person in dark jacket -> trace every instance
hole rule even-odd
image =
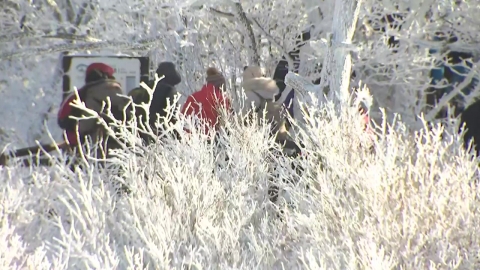
[[[285,78],[289,71],[288,61],[286,59],[284,55],[277,65],[274,72],[273,78],[277,83],[277,85],[280,91],[279,93],[275,98],[277,101],[281,96],[284,90],[286,89]],[[298,73],[299,68],[300,64],[300,51],[301,47],[305,45],[308,40],[310,40],[310,31],[304,31],[298,38],[294,50],[290,51],[288,54],[293,61],[294,66],[292,70],[293,72]],[[294,90],[292,89],[288,94],[284,102],[285,107],[286,107],[289,114],[293,117],[294,115],[293,101],[294,97]]]
[[[171,62],[164,62],[160,63],[156,71],[159,77],[165,76],[157,85],[154,92],[152,100],[152,105],[150,108],[150,124],[153,125],[157,120],[157,114],[161,117],[166,117],[167,113],[166,109],[168,105],[168,100],[170,100],[170,104],[174,105],[175,97],[178,93],[175,86],[181,83],[181,77],[176,69],[175,65]],[[168,122],[173,124],[176,123],[176,118],[171,118]]]
[[[466,130],[463,137],[464,141],[464,146],[466,150],[467,148],[470,142],[471,142],[474,151],[477,157],[480,156],[480,145],[478,144],[480,141],[480,124],[478,120],[480,113],[480,101],[476,101],[465,109],[460,116],[460,129],[464,123]]]
[[[453,50],[450,50],[442,61],[438,61],[435,68],[430,71],[431,83],[432,86],[427,89],[426,98],[427,105],[431,107],[435,107],[442,97],[450,93],[455,90],[455,85],[463,83],[471,69],[473,68],[473,61],[474,55],[470,52],[461,52]],[[475,76],[461,91],[461,94],[457,95],[448,103],[454,107],[454,117],[458,116],[464,108],[463,104],[464,102],[463,95],[470,95],[479,81]],[[435,42],[442,42],[446,41],[449,45],[458,42],[458,38],[454,33],[444,32],[437,32],[433,39]],[[436,116],[437,119],[447,118],[447,112],[446,108],[442,108]],[[435,49],[429,49],[430,54],[442,53]],[[441,81],[446,79],[447,85],[442,85]],[[462,65],[464,60],[467,65]]]
[[[175,103],[175,97],[178,93],[176,87],[181,81],[181,77],[176,68],[174,63],[170,62],[161,62],[158,66],[156,73],[161,79],[157,84],[154,90],[149,110],[149,124],[153,131],[158,135],[161,131],[162,128],[157,128],[156,125],[157,120],[164,124],[164,128],[170,124],[175,124],[177,120],[175,116],[176,112],[176,108],[173,112],[172,116],[168,119],[164,118],[168,116],[167,108],[169,103],[173,106],[177,107],[177,103]],[[133,102],[137,104],[148,103],[149,99],[148,93],[144,88],[140,87],[132,90],[129,94],[133,98]],[[146,113],[138,109],[137,116],[143,115],[143,122],[146,118]],[[155,80],[150,80],[147,85],[151,88],[155,85]],[[177,137],[179,136],[174,132]]]

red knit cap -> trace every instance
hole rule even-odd
[[[105,73],[109,76],[113,76],[113,75],[115,71],[112,67],[103,63],[92,63],[87,67],[85,75],[88,75],[91,71],[96,70],[98,70]]]

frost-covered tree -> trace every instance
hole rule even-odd
[[[65,51],[85,53],[124,53],[149,56],[154,64],[164,60],[175,61],[184,81],[179,88],[185,95],[197,90],[203,82],[206,66],[215,65],[227,75],[233,89],[244,65],[259,62],[271,75],[277,61],[295,47],[295,39],[306,26],[312,28],[312,41],[302,49],[299,76],[290,74],[286,83],[300,82],[296,90],[303,93],[321,91],[311,83],[310,73],[318,63],[325,63],[323,82],[337,98],[343,99],[361,79],[370,89],[373,96],[372,116],[381,120],[383,106],[392,125],[383,122],[375,140],[365,134],[357,109],[324,101],[309,100],[303,126],[296,138],[304,143],[303,156],[295,160],[271,153],[276,146],[267,138],[267,126],[245,126],[237,121],[225,122],[230,134],[220,133],[221,148],[212,148],[198,132],[182,133],[186,120],[179,121],[177,126],[185,141],[166,140],[145,147],[139,144],[138,139],[126,126],[120,126],[119,138],[129,143],[111,159],[99,162],[86,153],[90,162],[73,172],[60,152],[52,167],[20,167],[13,160],[9,167],[0,167],[0,269],[318,269],[476,269],[480,263],[478,162],[462,150],[462,143],[454,128],[421,124],[422,129],[413,134],[408,131],[417,114],[423,111],[437,115],[425,106],[425,91],[430,85],[429,73],[434,61],[450,47],[472,51],[478,38],[477,2],[425,1],[386,1],[302,0],[234,1],[200,0],[172,1],[132,0],[107,1],[73,0],[24,1],[0,0],[0,69],[1,147],[10,142],[16,146],[33,143],[33,139],[46,139],[43,122],[47,118],[49,130],[56,131],[56,107],[61,100],[60,77],[58,70],[59,55]],[[423,35],[451,28],[462,34],[462,41],[452,44],[433,42]],[[271,205],[268,194],[270,180],[280,187],[278,203]],[[400,15],[401,28],[389,25],[385,17],[393,13]],[[355,77],[348,83],[350,56]],[[398,48],[387,47],[390,37],[398,41]],[[128,195],[119,191],[118,182],[128,186]],[[352,36],[357,7],[360,19]],[[221,162],[217,155],[229,155],[229,162]],[[428,54],[429,48],[437,48],[439,55]],[[393,115],[398,112],[406,122]],[[292,165],[304,170],[292,170]]]
[[[386,108],[391,120],[393,112],[399,114],[408,122],[413,123],[418,122],[417,114],[426,113],[426,119],[430,121],[434,119],[440,111],[445,109],[446,104],[455,104],[461,108],[468,104],[478,93],[478,89],[474,87],[467,98],[459,103],[452,99],[479,74],[475,64],[478,58],[479,27],[478,16],[475,15],[479,8],[478,4],[473,2],[443,1],[380,1],[365,1],[360,14],[361,20],[355,38],[359,48],[356,52],[355,67],[357,78],[368,84],[373,95],[374,103],[371,114],[376,118],[380,117],[378,107]],[[454,69],[459,71],[461,65],[466,69],[462,71],[465,77],[464,84],[460,84],[447,91],[440,89],[434,91],[439,99],[442,94],[446,94],[443,99],[439,101],[440,106],[435,106],[432,100],[427,100],[427,93],[433,91],[431,70],[442,65],[448,67],[453,65],[451,53],[464,52],[471,53],[473,57],[469,61],[474,63],[470,68],[467,63],[456,63]],[[458,37],[458,41],[448,43],[447,38],[439,39],[441,33]],[[395,47],[388,46],[395,39]],[[446,61],[448,56],[451,61]],[[438,82],[436,88],[440,88]]]
[[[356,28],[362,1],[360,0],[337,0],[335,3],[332,25],[332,29],[327,38],[328,46],[326,61],[324,67],[326,69],[322,78],[322,85],[327,85],[330,90],[330,97],[340,102],[340,104],[346,104],[350,98],[350,79],[352,68],[352,57],[348,47],[352,43]]]
[[[165,60],[174,61],[178,65],[184,79],[180,90],[185,94],[198,90],[202,83],[206,67],[210,65],[218,66],[229,78],[233,88],[238,83],[237,79],[245,65],[258,62],[267,67],[271,72],[284,51],[289,50],[296,35],[302,31],[294,25],[303,26],[302,13],[287,13],[285,7],[297,8],[301,1],[287,1],[280,6],[277,1],[272,1],[261,7],[255,2],[245,1],[240,4],[208,3],[199,4],[187,2],[173,5],[167,1],[65,1],[33,1],[29,3],[16,4],[3,10],[6,27],[2,27],[2,47],[0,55],[3,65],[2,80],[6,97],[2,109],[7,116],[0,125],[3,131],[3,146],[8,142],[19,141],[21,145],[32,144],[35,139],[45,139],[44,120],[50,130],[56,131],[55,114],[61,99],[61,76],[58,59],[63,52],[100,53],[121,53],[150,56],[153,65]],[[11,100],[21,100],[20,104],[12,105]],[[21,128],[13,123],[24,122]],[[268,22],[262,18],[269,18]]]

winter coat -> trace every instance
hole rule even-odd
[[[260,68],[255,66],[246,67],[244,71],[242,85],[246,98],[242,113],[244,115],[250,111],[257,113],[258,119],[262,119],[265,111],[265,119],[272,124],[272,128],[270,130],[270,136],[275,136],[275,142],[279,144],[283,150],[283,154],[294,157],[301,153],[301,149],[294,141],[291,137],[287,129],[286,114],[282,100],[275,100],[275,97],[280,91],[276,83],[273,79],[264,77]]]
[[[277,101],[286,88],[285,78],[289,71],[288,61],[283,56],[277,65],[274,72],[273,78],[276,82],[279,89],[279,93],[276,97]],[[304,46],[306,41],[310,40],[311,37],[310,30],[302,32],[302,33],[297,39],[294,49],[288,53],[288,54],[293,61],[294,66],[292,68],[293,72],[298,72],[300,65],[300,49]],[[293,89],[289,91],[289,92],[286,98],[283,103],[291,117],[295,116],[294,115],[294,109],[293,102],[295,94]]]
[[[109,96],[111,103],[111,110],[116,119],[123,120],[123,111],[128,103],[128,99],[127,99],[118,95],[123,93],[120,83],[114,80],[108,79],[98,80],[87,84],[78,91],[79,97],[82,102],[84,102],[87,108],[95,111],[100,114],[102,111],[102,105],[107,99]],[[70,118],[70,116],[79,117],[83,115],[88,115],[88,113],[76,108],[71,105],[71,102],[76,98],[75,93],[71,93],[62,103],[58,115],[58,123],[60,127],[66,131],[66,136],[70,144],[74,146],[83,141],[83,137],[87,135],[91,135],[97,131],[98,126],[96,118],[81,120],[78,121]],[[76,133],[77,126],[80,138],[77,138]]]
[[[464,141],[464,147],[466,150],[470,142],[472,144],[473,150],[477,157],[480,156],[480,145],[477,143],[480,142],[480,124],[478,120],[480,113],[480,101],[476,101],[465,109],[460,116],[460,124],[459,128],[461,129],[464,123],[466,130],[463,137]]]
[[[157,134],[158,132],[155,127],[155,124],[159,118],[163,119],[169,114],[166,110],[169,104],[175,107],[179,104],[175,100],[177,95],[179,94],[175,87],[177,85],[181,82],[181,77],[172,62],[161,62],[156,71],[157,75],[162,78],[157,84],[154,90],[149,110],[149,125]],[[143,103],[147,103],[150,101],[150,97],[146,89],[139,87],[132,90],[129,94],[132,98],[134,103],[139,105]],[[137,121],[140,121],[140,117],[144,122],[146,119],[146,112],[140,108],[136,108],[136,113]],[[176,112],[176,108],[167,122],[160,121],[166,125],[171,124],[175,124],[177,120],[175,116]],[[146,84],[151,88],[155,86],[155,81],[151,80]],[[145,140],[149,136],[143,135],[142,136]],[[141,127],[140,123],[138,127]]]
[[[175,87],[175,86],[181,83],[181,77],[176,69],[174,64],[170,62],[162,62],[158,67],[156,72],[159,77],[166,76],[159,81],[155,89],[152,99],[150,110],[150,124],[152,127],[157,120],[157,114],[161,117],[166,117],[167,115],[168,100],[170,101],[170,105],[176,106],[178,103],[174,103],[176,94],[178,96],[178,92]],[[174,116],[168,122],[172,124],[175,124],[177,120]]]
[[[219,88],[210,83],[208,83],[203,86],[201,90],[194,93],[188,97],[186,101],[181,110],[181,113],[186,116],[198,116],[201,120],[205,122],[204,130],[205,134],[213,130],[217,131],[219,127],[220,121],[220,112],[219,110],[223,105],[226,110],[230,110],[230,103]]]
[[[283,104],[275,101],[275,96],[279,94],[280,91],[275,81],[270,78],[262,77],[262,73],[260,68],[255,66],[245,68],[243,78],[242,87],[245,93],[246,99],[242,110],[242,114],[245,115],[251,110],[258,113],[261,118],[263,112],[265,109],[265,117],[267,121],[274,124],[274,129],[271,131],[275,132],[278,128],[277,126],[284,120],[283,109]]]
[[[277,64],[273,77],[279,89],[279,93],[275,99],[279,99],[280,95],[286,90],[285,78],[289,71],[288,63],[284,56],[281,61]],[[293,118],[294,114],[294,109],[293,102],[295,94],[293,89],[291,89],[288,94],[286,100],[285,98],[284,104],[288,112]],[[293,71],[298,73],[299,63],[299,50],[295,51],[289,53],[290,57],[293,59],[294,65]]]
[[[294,106],[293,102],[295,98],[295,89],[291,89],[288,93],[283,93],[287,87],[285,83],[285,78],[289,71],[289,66],[288,62],[284,55],[278,63],[273,74],[273,78],[276,82],[281,92],[276,96],[276,100],[278,100],[282,97],[283,103],[288,113],[292,117],[294,117]],[[294,49],[287,53],[292,60],[293,62],[292,72],[297,73],[299,72],[301,59],[300,60],[300,55],[302,47],[310,40],[311,36],[310,30],[305,30],[307,31],[303,31],[301,35],[297,36],[296,41],[297,39]],[[319,64],[315,68],[315,73],[320,73],[323,65]],[[313,83],[318,85],[320,82],[320,78],[316,78]]]

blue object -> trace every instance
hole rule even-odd
[[[466,61],[468,68],[462,65],[453,65],[450,67],[446,66],[442,60],[437,67],[433,68],[430,72],[430,76],[432,80],[432,85],[438,85],[442,79],[447,79],[448,85],[437,88],[437,94],[436,96],[440,98],[444,95],[449,93],[454,90],[454,85],[462,83],[465,79],[469,72],[469,69],[472,68],[472,64],[470,61]],[[473,78],[471,83],[461,91],[465,94],[469,94],[473,89],[478,82],[478,78]],[[439,52],[435,49],[429,49],[429,53],[432,54]],[[439,37],[435,36],[434,39],[436,41],[442,41]]]

